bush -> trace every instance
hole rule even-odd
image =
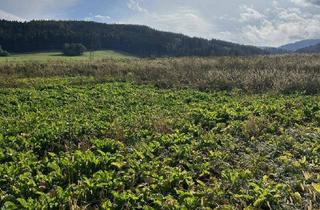
[[[11,55],[9,53],[9,52],[6,51],[2,49],[1,45],[0,48],[0,56],[3,57]]]
[[[64,55],[71,56],[79,56],[83,54],[86,50],[86,47],[83,45],[79,43],[66,43],[65,45],[64,43],[63,53]]]

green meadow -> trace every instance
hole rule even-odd
[[[0,57],[0,61],[1,63],[5,62],[9,63],[13,62],[17,62],[44,61],[75,61],[96,60],[108,58],[114,58],[112,59],[123,58],[132,58],[135,56],[131,56],[125,53],[116,52],[114,51],[108,50],[106,51],[100,51],[86,52],[81,56],[64,56],[61,52],[55,51],[57,52],[49,52],[29,53],[17,54],[13,54],[7,57]]]

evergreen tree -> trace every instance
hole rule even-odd
[[[180,34],[158,31],[145,26],[113,24],[107,24],[83,21],[37,21],[23,22],[0,20],[0,43],[3,47],[11,52],[24,52],[45,51],[60,50],[63,43],[81,43],[93,50],[112,50],[123,51],[138,56],[146,57],[151,56],[200,56],[223,55],[245,55],[262,54],[266,52],[258,48],[250,46],[246,46],[218,40],[210,40],[199,38],[193,38]]]

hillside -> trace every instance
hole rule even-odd
[[[293,43],[292,43],[278,47],[281,49],[289,51],[297,51],[301,49],[306,48],[311,46],[316,45],[320,43],[320,39],[307,39],[309,40],[304,40]]]
[[[316,44],[318,45],[315,45],[301,49],[296,52],[300,53],[320,53],[320,44]]]
[[[222,55],[245,55],[262,54],[265,52],[258,48],[250,46],[246,46],[218,40],[210,40],[199,38],[193,38],[180,34],[158,31],[145,26],[133,25],[107,24],[83,21],[43,21],[17,22],[2,20],[0,22],[0,44],[6,50],[12,53],[17,53],[41,51],[50,51],[59,50],[65,42],[76,42],[84,44],[88,48],[98,50],[110,50],[121,51],[139,56],[199,56]]]

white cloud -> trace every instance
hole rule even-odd
[[[127,4],[131,11],[136,11],[136,14],[122,21],[126,23],[144,24],[162,30],[177,32],[186,34],[192,36],[202,37],[210,39],[214,38],[246,44],[265,46],[277,46],[302,39],[311,38],[320,38],[320,16],[311,11],[306,8],[299,8],[290,1],[302,1],[300,0],[274,0],[263,4],[256,3],[248,4],[229,4],[220,2],[215,5],[223,10],[224,6],[229,6],[229,13],[219,10],[213,14],[211,6],[213,6],[209,0],[203,0],[202,6],[188,0],[185,0],[184,8],[177,4],[179,0],[170,0],[175,3],[169,4],[167,0],[162,0],[166,2],[162,4],[156,0],[152,3],[145,0],[128,0]],[[251,1],[239,0],[239,2],[249,2]],[[203,4],[209,5],[204,8]]]
[[[198,15],[193,11],[191,10],[180,10],[175,13],[171,14],[165,14],[161,15],[157,14],[153,14],[152,16],[154,19],[154,23],[160,27],[166,30],[170,30],[174,29],[174,31],[181,33],[185,33],[194,36],[198,36],[207,37],[211,35],[210,32],[213,28],[214,26]]]
[[[258,11],[252,8],[247,6],[248,5],[243,5],[242,7],[241,5],[241,10],[243,11],[240,15],[241,20],[245,22],[255,21],[260,20],[266,17]]]
[[[52,19],[61,14],[63,9],[70,7],[76,4],[79,0],[0,0],[0,7],[1,9],[20,17],[24,18],[25,19]]]
[[[4,11],[0,9],[0,19],[10,20],[15,21],[24,21],[24,19],[19,17],[15,15]]]
[[[320,16],[319,12],[320,0],[273,0],[269,1],[243,0],[221,1],[203,0],[199,1],[187,0],[95,0],[93,5],[92,1],[78,0],[0,0],[0,18],[13,19],[24,19],[28,20],[33,19],[82,19],[100,22],[110,23],[111,22],[137,24],[147,25],[160,30],[182,33],[192,36],[204,37],[210,39],[214,38],[246,44],[261,45],[269,45],[276,46],[301,39],[312,38],[320,38]]]
[[[128,8],[134,11],[136,11],[146,13],[149,11],[142,6],[143,2],[143,0],[129,0],[127,3]]]
[[[314,15],[302,13],[300,9],[296,8],[281,8],[277,7],[265,14],[266,18],[262,19],[261,21],[254,24],[249,24],[242,27],[241,32],[243,41],[247,43],[258,45],[263,45],[268,42],[275,46],[281,45],[285,43],[302,39],[313,38],[320,38],[320,15]]]
[[[180,8],[173,13],[169,13],[161,14],[155,12],[151,13],[147,10],[142,8],[143,13],[136,16],[128,19],[123,22],[128,23],[132,23],[148,25],[161,30],[169,31],[186,34],[191,36],[206,37],[212,37],[212,30],[214,30],[214,25],[207,21],[193,10],[188,8]]]
[[[320,0],[290,0],[297,5],[306,7],[309,6],[315,5],[320,6]]]
[[[84,20],[89,21],[101,22],[105,23],[110,21],[111,19],[111,17],[110,16],[102,15],[93,15],[95,16],[91,16],[84,19]]]

